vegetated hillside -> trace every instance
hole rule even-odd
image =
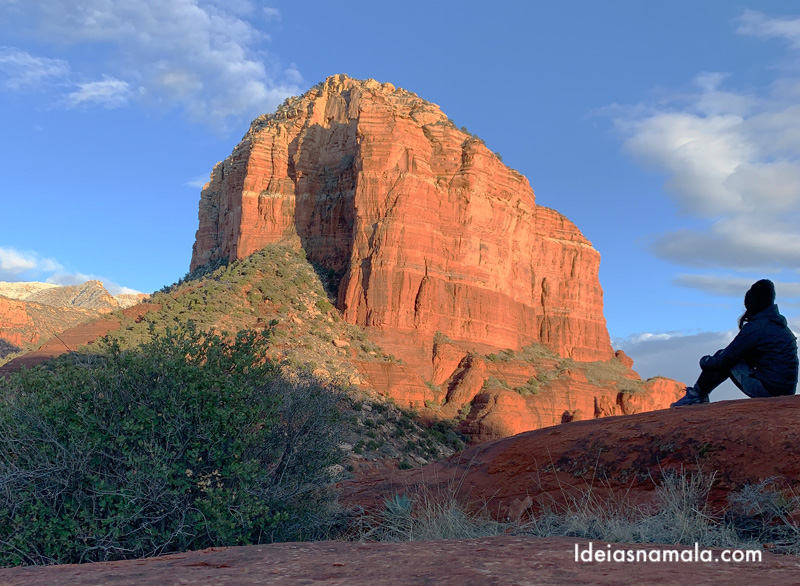
[[[124,349],[134,348],[151,339],[154,333],[193,322],[199,330],[234,333],[244,329],[268,330],[267,356],[281,365],[285,372],[303,372],[346,391],[353,401],[346,419],[350,429],[342,448],[351,453],[351,466],[387,459],[404,467],[448,456],[464,445],[464,438],[454,431],[454,424],[434,418],[419,418],[416,412],[401,408],[365,385],[362,376],[350,360],[367,361],[378,364],[391,364],[395,359],[370,340],[365,329],[344,322],[330,302],[326,286],[333,295],[337,276],[331,271],[317,270],[305,257],[303,250],[284,244],[273,244],[244,259],[227,264],[220,262],[196,270],[177,283],[154,294],[134,312],[115,312],[122,326],[108,336],[109,340],[96,342],[92,347],[103,351],[112,339]]]
[[[316,269],[306,258],[303,250],[287,244],[273,244],[237,262],[207,266],[186,277],[182,282],[153,295],[148,303],[152,309],[139,321],[122,316],[123,328],[114,335],[125,348],[145,341],[153,332],[191,320],[204,329],[233,332],[246,328],[271,328],[269,356],[293,370],[304,370],[381,398],[392,397],[400,407],[411,408],[432,420],[454,422],[466,435],[480,441],[562,422],[652,409],[653,390],[661,381],[641,381],[622,359],[582,363],[558,356],[541,345],[532,344],[519,351],[506,350],[496,353],[463,355],[460,349],[450,352],[451,343],[445,335],[437,335],[435,352],[444,371],[453,374],[436,384],[436,374],[426,382],[412,380],[405,362],[386,352],[371,339],[378,331],[346,323],[330,302],[335,298],[339,275],[332,270]],[[405,387],[413,398],[416,386],[421,386],[428,400],[403,402],[396,389]],[[372,446],[378,437],[394,431],[375,429]],[[391,384],[380,385],[384,378]]]
[[[328,275],[317,273],[302,251],[287,245],[274,244],[243,260],[204,267],[188,275],[178,283],[153,294],[145,303],[150,309],[142,319],[121,318],[122,328],[112,336],[125,348],[133,347],[149,339],[154,332],[191,321],[203,330],[233,333],[243,329],[271,329],[269,356],[291,368],[313,371],[318,375],[339,378],[349,383],[358,381],[358,371],[347,362],[348,357],[357,356],[389,360],[380,354],[380,349],[369,343],[360,329],[343,322],[329,301],[322,283]],[[355,340],[352,345],[344,340]]]

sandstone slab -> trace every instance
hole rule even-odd
[[[796,584],[800,563],[797,558],[764,553],[761,562],[735,563],[612,563],[575,561],[575,545],[583,552],[590,542],[580,539],[558,538],[541,539],[515,536],[499,536],[485,539],[398,543],[363,543],[341,542],[291,543],[231,548],[218,548],[142,560],[0,570],[0,583],[10,586],[32,586],[58,584],[64,586],[107,584],[122,586],[162,585],[279,584],[372,585],[376,584],[439,585],[515,585],[592,584],[605,585],[658,583],[666,586],[692,584],[725,584],[750,586],[754,584]],[[648,551],[664,546],[614,544],[614,547]],[[592,542],[593,548],[606,549],[605,542]],[[716,548],[713,555],[720,556],[722,551]]]

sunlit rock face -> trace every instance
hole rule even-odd
[[[437,332],[458,343],[517,349],[537,341],[562,356],[581,361],[609,360],[614,356],[603,315],[602,292],[598,278],[599,254],[573,224],[554,210],[538,206],[527,179],[507,166],[478,139],[456,128],[439,108],[410,92],[371,80],[359,81],[338,74],[298,98],[290,99],[274,114],[258,117],[230,157],[216,165],[201,197],[191,269],[220,258],[240,259],[272,242],[294,239],[304,248],[309,260],[341,275],[337,306],[347,321],[385,332],[388,338],[407,335],[430,353]]]

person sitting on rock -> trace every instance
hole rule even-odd
[[[694,385],[686,388],[685,396],[670,406],[675,407],[708,403],[708,394],[729,377],[742,392],[751,397],[768,397],[795,394],[798,378],[798,351],[796,337],[788,327],[786,318],[781,315],[775,302],[774,284],[769,279],[762,279],[753,284],[745,295],[744,302],[746,311],[739,319],[739,333],[727,347],[718,351],[712,356],[703,356],[700,360],[701,374]]]

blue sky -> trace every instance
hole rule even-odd
[[[725,345],[731,337],[747,286],[760,277],[775,280],[782,310],[800,331],[800,8],[792,1],[695,1],[407,2],[402,5],[355,0],[346,3],[233,0],[0,0],[0,218],[0,280],[46,280],[65,283],[100,277],[114,290],[129,288],[149,292],[180,278],[187,271],[196,228],[199,191],[215,162],[226,157],[256,115],[273,110],[281,101],[336,73],[391,82],[439,105],[457,124],[466,126],[530,179],[539,204],[556,209],[574,221],[600,252],[606,319],[615,345],[628,351],[642,375],[665,374],[690,383],[698,371],[696,359]]]

